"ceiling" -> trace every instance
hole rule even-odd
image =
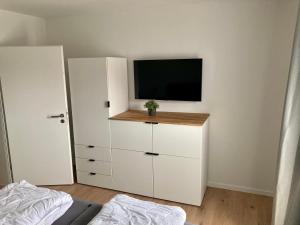
[[[52,17],[67,16],[76,14],[81,13],[87,13],[109,5],[123,7],[121,6],[136,5],[143,5],[143,6],[155,3],[161,4],[165,3],[169,4],[178,3],[198,3],[202,1],[218,1],[216,0],[0,0],[0,9],[2,9],[16,12],[36,16],[46,18]],[[256,0],[257,1],[292,1],[290,0]],[[256,1],[254,0],[236,0],[237,1],[245,1],[243,2],[252,1]],[[234,0],[226,0],[226,1],[236,1]],[[221,1],[225,1],[225,0],[220,0]]]
[[[52,17],[72,14],[80,11],[89,7],[94,7],[101,2],[107,2],[110,0],[0,0],[0,9],[2,9],[21,13],[35,16],[44,17]]]
[[[120,7],[132,5],[142,6],[146,6],[150,4],[156,3],[160,4],[169,3],[196,3],[202,1],[213,1],[211,0],[0,0],[0,9],[2,9],[16,12],[31,15],[45,18],[54,17],[74,15],[73,14],[94,12],[106,6],[116,6]]]

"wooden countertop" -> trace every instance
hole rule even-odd
[[[147,112],[148,111],[134,110],[129,110],[123,113],[122,113],[110,118],[112,120],[136,121],[141,122],[150,122],[159,123],[172,124],[185,125],[198,126],[202,126],[208,118],[210,114],[194,113],[170,112],[157,112],[156,116],[149,116]]]

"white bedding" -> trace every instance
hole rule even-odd
[[[0,225],[50,225],[56,220],[64,214],[69,208],[72,205],[73,201],[70,195],[63,192],[56,191],[45,188],[41,188],[30,184],[25,181],[20,181],[22,182],[10,184],[0,190]]]
[[[168,206],[146,201],[142,201],[125,195],[116,195],[112,200],[104,205],[102,209],[99,213],[88,225],[184,225],[186,218],[186,213],[182,208],[173,206]]]

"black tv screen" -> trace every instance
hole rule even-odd
[[[173,100],[180,101],[201,101],[202,87],[202,59],[167,59],[163,60],[135,60],[134,63],[135,98],[139,99]]]

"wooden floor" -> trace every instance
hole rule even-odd
[[[158,203],[181,206],[186,211],[187,215],[187,221],[194,224],[203,225],[271,225],[272,202],[272,198],[268,197],[220,189],[214,188],[208,188],[202,205],[201,207],[182,204],[161,200],[145,197],[134,195],[130,195],[143,200],[153,201]],[[94,187],[77,184],[67,186],[53,186],[48,188],[50,188],[66,192],[77,198],[92,201],[103,204],[111,199],[112,197],[120,192]]]

